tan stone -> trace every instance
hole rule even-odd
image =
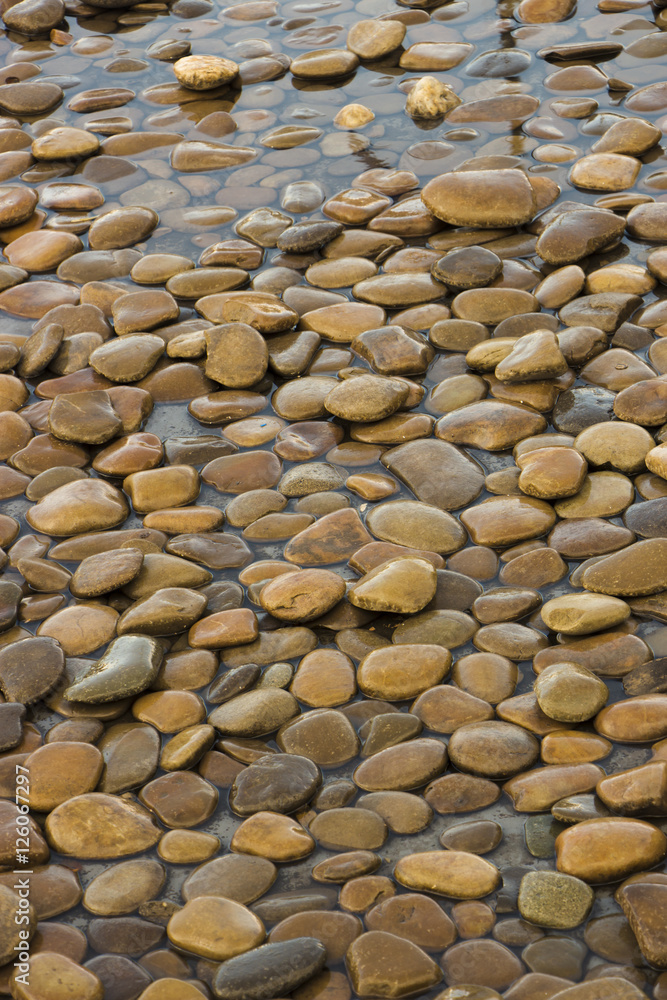
[[[667,539],[655,538],[638,541],[620,550],[591,565],[584,571],[582,579],[583,585],[588,591],[622,597],[637,597],[657,593],[667,588]]]
[[[608,808],[622,815],[650,815],[664,811],[667,804],[667,760],[651,760],[645,764],[622,771],[612,773],[598,783],[596,793]]]
[[[404,24],[397,20],[388,20],[386,21],[369,19],[355,22],[350,28],[347,38],[347,47],[361,59],[379,59],[391,52],[400,45],[404,38],[406,29]]]
[[[334,119],[334,123],[338,128],[347,129],[353,129],[360,128],[369,123],[375,119],[374,113],[364,105],[353,103],[345,106],[338,112]]]
[[[545,533],[553,526],[555,519],[553,508],[544,501],[527,497],[503,496],[487,500],[477,506],[470,508],[462,514],[461,520],[468,530],[475,544],[499,547],[512,545],[524,540],[534,538]]]
[[[308,832],[295,820],[279,814],[266,811],[262,811],[255,814],[244,821],[235,831],[230,844],[231,850],[241,853],[256,855],[275,862],[295,861],[307,856],[314,850],[315,842]]]
[[[518,482],[520,489],[526,494],[542,499],[556,500],[574,495],[579,493],[586,477],[587,463],[580,453],[571,448],[546,447],[517,456],[516,460],[521,472]]]
[[[529,873],[522,878],[518,898],[518,908],[523,918],[539,926],[560,929],[570,929],[583,923],[592,908],[594,897],[592,889],[578,878],[554,872],[541,871]]]
[[[302,622],[311,621],[332,609],[345,594],[345,584],[341,577],[332,571],[321,569],[309,569],[281,575],[265,585],[261,592],[260,598],[263,607],[276,617],[286,621]]]
[[[78,1000],[103,1000],[104,988],[101,980],[97,975],[81,966],[65,955],[47,951],[42,951],[31,956],[26,980],[19,981],[18,976],[27,975],[17,968],[11,983],[12,995],[19,1000],[63,1000],[68,996],[76,996]]]
[[[439,119],[461,103],[461,99],[455,94],[450,85],[432,76],[424,76],[416,81],[408,95],[405,110],[410,117],[418,119]],[[426,202],[428,208],[434,212],[433,205]],[[408,55],[407,51],[404,55]]]
[[[113,858],[141,852],[154,845],[160,839],[160,831],[147,811],[137,804],[107,794],[92,793],[77,796],[66,801],[51,812],[46,822],[46,834],[51,846],[61,854],[90,859]]]
[[[160,509],[166,505],[180,506],[194,501],[199,493],[199,476],[196,470],[190,466],[180,465],[133,473],[124,480],[123,487],[130,497],[135,511],[145,513]]]
[[[663,833],[650,823],[635,819],[616,817],[610,817],[583,821],[565,830],[556,838],[556,862],[558,870],[592,883],[616,881],[634,873],[653,867],[663,859],[667,850],[667,839]]]
[[[112,866],[98,875],[89,883],[83,898],[83,905],[89,912],[102,916],[117,916],[133,912],[145,901],[155,897],[161,892],[165,879],[165,871],[162,865],[151,859],[137,859]]]
[[[609,152],[601,153],[597,152],[587,155],[578,160],[570,172],[570,180],[572,184],[585,190],[604,191],[622,191],[632,186],[638,175],[641,164],[635,157]]]
[[[54,535],[66,536],[115,527],[125,520],[129,512],[127,501],[119,489],[98,479],[85,479],[67,483],[49,493],[28,511],[26,517],[33,528]]]
[[[610,742],[594,734],[580,732],[576,730],[562,730],[548,734],[543,738],[540,752],[541,758],[545,764],[561,764],[594,762],[607,756],[612,748]]]
[[[609,695],[608,687],[594,674],[579,664],[564,662],[550,665],[538,675],[534,689],[540,709],[548,716],[558,721],[577,723],[592,718],[603,708]],[[562,655],[567,656],[566,648]]]
[[[428,990],[442,979],[441,969],[422,949],[408,940],[383,931],[369,931],[353,941],[347,952],[346,961],[353,987],[358,996],[393,998]]]
[[[437,578],[435,570],[431,563],[421,559],[408,557],[390,560],[373,568],[351,587],[348,593],[348,600],[355,606],[368,610],[408,614],[420,611],[429,603],[435,594]]]
[[[447,752],[445,744],[435,739],[415,739],[402,744],[384,749],[361,763],[354,772],[354,782],[365,791],[406,790],[420,787],[440,773],[447,765]]]
[[[505,722],[495,721],[480,721],[461,726],[452,734],[448,747],[449,757],[459,770],[492,779],[505,778],[532,766],[537,760],[539,749],[538,743],[534,737],[520,727]]]
[[[544,604],[541,610],[542,621],[553,631],[562,632],[567,635],[580,635],[612,628],[626,620],[630,614],[630,606],[617,598],[581,592],[554,598]]]
[[[260,919],[239,902],[214,896],[201,896],[189,901],[171,917],[167,929],[170,941],[179,948],[216,962],[230,959],[262,944],[265,937],[264,927]]]
[[[576,765],[552,766],[528,771],[512,778],[503,786],[503,790],[511,797],[515,809],[520,812],[538,812],[549,810],[554,803],[567,796],[592,791],[604,773],[598,765],[588,763]]]
[[[436,553],[448,554],[461,548],[465,542],[465,532],[460,523],[450,514],[425,503],[408,500],[396,500],[377,505],[367,516],[367,527],[380,539],[398,545],[413,545]]]
[[[30,784],[30,796],[32,807],[36,810],[47,813],[62,803],[78,795],[94,791],[102,771],[103,762],[101,752],[95,747],[88,744],[63,741],[43,746],[28,756],[24,765],[29,770]]]
[[[636,882],[631,879],[617,890],[616,898],[622,907],[644,956],[651,965],[662,968],[667,964],[667,958],[665,936],[665,907],[667,903],[667,885],[660,882],[652,882],[650,875],[644,879],[640,875]]]
[[[561,351],[554,333],[547,330],[539,330],[518,339],[511,350],[495,367],[495,377],[504,382],[521,382],[555,378],[565,373],[568,367]]]
[[[305,713],[285,725],[279,730],[276,740],[281,749],[288,753],[303,755],[323,768],[336,767],[351,760],[357,755],[359,748],[359,740],[355,731],[350,722],[342,712],[325,709],[317,709]]]
[[[405,855],[396,864],[394,873],[397,880],[408,888],[460,899],[470,899],[483,897],[493,891],[500,883],[500,873],[494,864],[467,852],[451,851],[430,851]]]
[[[442,174],[428,183],[423,190],[422,197],[428,208],[439,218],[451,225],[489,228],[520,225],[531,221],[536,210],[534,194],[525,174],[517,170],[496,170],[492,172],[480,170]],[[493,192],[493,197],[489,198],[489,192]]]
[[[607,706],[596,716],[594,724],[596,729],[601,735],[622,743],[635,743],[659,740],[667,736],[667,695],[659,693],[635,696]]]
[[[435,428],[436,437],[456,444],[481,448],[491,451],[501,451],[513,447],[523,439],[542,432],[546,429],[546,419],[531,409],[494,400],[484,400],[476,403],[472,402],[447,414],[437,421]]]
[[[229,83],[238,75],[239,69],[238,65],[232,60],[210,55],[190,55],[177,60],[174,64],[174,72],[178,81],[183,87],[197,91],[204,91],[211,90]]]
[[[451,664],[451,654],[439,646],[410,644],[399,647],[389,647],[372,651],[366,655],[359,665],[357,678],[360,689],[369,697],[394,701],[401,701],[413,698],[434,685],[439,684],[446,675]]]
[[[259,635],[257,617],[250,609],[231,609],[212,614],[201,619],[190,628],[188,635],[188,641],[193,648],[208,649],[216,649],[248,643],[257,639]]]

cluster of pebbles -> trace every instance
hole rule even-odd
[[[0,86],[0,574],[0,993],[21,1000],[336,1000],[416,996],[440,1000],[667,1000],[667,163],[661,142],[667,121],[666,0],[450,0],[316,0],[312,3],[100,0],[3,0]],[[29,973],[20,974],[17,878],[29,869]],[[28,857],[17,858],[17,773],[29,783]]]

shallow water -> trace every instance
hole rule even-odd
[[[196,798],[184,803],[186,817],[161,814],[160,835],[183,827],[220,837],[208,860],[228,855],[244,819],[227,804],[234,772],[266,754],[287,754],[276,740],[276,728],[204,731],[207,716],[220,707],[210,688],[232,667],[255,661],[242,645],[214,647],[218,660],[201,683],[187,683],[188,667],[172,681],[152,678],[129,699],[106,708],[100,701],[79,705],[62,697],[75,675],[74,658],[99,659],[117,633],[117,620],[99,633],[104,642],[90,645],[96,624],[77,618],[59,619],[61,611],[83,605],[126,611],[134,598],[120,588],[77,600],[67,588],[53,591],[39,582],[45,565],[16,565],[21,556],[52,559],[72,574],[80,563],[48,549],[80,531],[150,528],[152,511],[189,504],[193,527],[166,529],[158,544],[147,533],[137,544],[146,555],[157,554],[179,531],[198,533],[194,504],[221,509],[254,489],[270,490],[287,515],[307,510],[317,519],[349,504],[369,530],[369,541],[399,542],[421,550],[420,578],[389,587],[396,611],[363,610],[345,600],[321,605],[325,616],[297,620],[285,613],[285,604],[260,597],[257,583],[271,578],[276,568],[248,582],[247,568],[262,559],[283,563],[303,522],[279,529],[264,525],[269,538],[248,541],[243,525],[255,520],[246,510],[237,523],[214,527],[228,536],[242,538],[248,552],[238,560],[211,567],[212,583],[243,583],[243,607],[256,613],[260,635],[304,623],[316,648],[349,653],[348,672],[357,671],[363,654],[385,639],[389,649],[397,628],[412,620],[407,602],[436,567],[459,575],[440,576],[440,586],[412,614],[442,613],[437,621],[420,619],[420,630],[410,643],[449,648],[455,665],[480,649],[506,661],[487,659],[483,683],[479,678],[464,689],[473,697],[464,706],[439,709],[445,720],[416,736],[445,743],[465,727],[492,720],[518,724],[539,737],[562,726],[560,720],[505,704],[513,697],[532,693],[538,672],[532,664],[541,647],[566,646],[590,635],[633,634],[638,640],[626,669],[612,658],[593,669],[608,686],[607,705],[650,695],[650,710],[623,718],[613,733],[596,708],[582,720],[573,719],[566,728],[610,739],[610,750],[598,759],[572,748],[572,761],[584,769],[592,758],[609,776],[653,759],[664,761],[667,734],[664,665],[644,688],[623,689],[623,675],[643,663],[667,657],[667,583],[652,585],[664,576],[664,555],[659,547],[667,536],[667,501],[655,510],[651,527],[623,531],[642,519],[636,508],[667,496],[667,409],[646,415],[649,393],[612,410],[614,398],[634,384],[656,383],[667,371],[667,311],[662,315],[667,268],[659,256],[645,263],[665,242],[666,216],[642,231],[640,221],[582,254],[564,252],[556,264],[542,244],[535,245],[544,228],[543,214],[556,215],[557,205],[614,209],[618,220],[637,206],[664,200],[665,175],[662,139],[632,157],[625,147],[621,157],[602,166],[584,164],[591,173],[574,184],[569,171],[592,151],[592,146],[620,119],[641,119],[662,130],[667,110],[667,97],[640,89],[663,81],[667,10],[630,0],[549,4],[455,0],[438,6],[397,4],[391,0],[323,0],[321,3],[240,3],[226,9],[207,0],[179,0],[175,4],[144,3],[125,10],[98,10],[75,2],[66,5],[66,21],[50,33],[29,37],[12,31],[0,38],[3,82],[57,83],[64,96],[39,114],[31,114],[30,97],[23,113],[0,120],[0,176],[3,184],[37,191],[38,200],[12,231],[1,229],[8,264],[26,269],[15,288],[38,281],[33,298],[14,300],[0,291],[0,345],[22,347],[41,321],[63,322],[65,344],[69,334],[92,337],[89,343],[77,342],[79,358],[68,364],[61,351],[41,370],[22,377],[29,395],[6,403],[15,382],[1,384],[0,441],[16,441],[0,467],[1,514],[18,521],[20,542],[14,542],[10,521],[0,526],[6,532],[8,561],[4,562],[0,582],[23,588],[17,623],[9,616],[0,635],[0,686],[8,702],[19,700],[8,689],[1,656],[14,643],[34,634],[58,636],[69,661],[69,676],[27,707],[22,737],[4,744],[1,793],[10,803],[13,793],[12,756],[28,767],[27,756],[67,719],[102,718],[106,729],[139,719],[157,729],[155,705],[144,708],[135,704],[150,691],[194,689],[201,700],[164,709],[168,719],[158,736],[162,751],[183,727],[200,726],[198,747],[183,766],[168,772],[156,765],[138,781],[126,778],[116,796],[137,801],[142,788],[161,776],[201,775]],[[274,996],[348,1000],[356,987],[358,996],[438,996],[449,987],[471,984],[471,992],[445,993],[443,999],[489,1000],[495,993],[474,993],[472,985],[507,992],[510,998],[555,997],[565,985],[523,979],[517,987],[509,985],[526,974],[542,973],[576,982],[612,976],[615,982],[592,992],[572,994],[580,999],[667,997],[665,926],[653,932],[653,944],[662,955],[649,954],[638,917],[642,955],[626,922],[610,925],[603,946],[593,948],[590,921],[623,913],[613,894],[627,876],[648,869],[663,873],[665,850],[647,859],[634,849],[634,828],[622,827],[618,853],[590,848],[590,855],[577,870],[559,859],[558,869],[594,885],[595,903],[575,926],[558,928],[558,916],[541,926],[522,924],[521,941],[502,950],[491,943],[508,941],[503,924],[520,916],[517,900],[521,880],[530,873],[556,871],[554,837],[570,827],[552,821],[544,800],[537,810],[516,808],[507,793],[476,809],[471,797],[455,806],[431,787],[443,776],[460,773],[451,763],[410,785],[390,769],[374,790],[407,790],[416,797],[402,804],[409,815],[425,795],[437,810],[418,833],[397,834],[390,827],[386,841],[374,844],[366,831],[351,833],[350,819],[341,816],[342,841],[325,846],[317,835],[307,856],[288,861],[268,843],[267,831],[282,829],[274,788],[268,782],[262,793],[270,818],[250,849],[236,841],[234,853],[277,862],[277,879],[256,898],[243,893],[234,897],[261,913],[263,903],[285,892],[326,890],[333,913],[344,879],[327,884],[313,877],[313,867],[345,850],[375,850],[373,874],[393,879],[393,892],[420,892],[452,916],[457,937],[446,946],[425,944],[429,935],[404,927],[399,917],[381,927],[426,948],[412,955],[420,974],[408,971],[409,959],[398,949],[397,967],[380,986],[383,960],[378,939],[359,937],[372,929],[363,907],[358,907],[357,944],[347,954],[328,958],[325,971]],[[140,426],[113,430],[104,441],[93,442],[79,424],[68,428],[67,447],[47,452],[38,471],[21,453],[31,435],[50,432],[44,407],[31,406],[60,393],[114,387],[103,376],[95,376],[87,358],[94,349],[121,333],[120,306],[123,294],[164,288],[165,278],[133,280],[127,265],[123,273],[86,269],[71,259],[88,248],[88,228],[104,212],[133,205],[156,211],[160,220],[136,237],[102,244],[93,237],[90,248],[116,250],[128,246],[142,255],[178,255],[200,265],[202,251],[226,241],[223,257],[212,265],[245,268],[245,255],[264,249],[248,274],[208,288],[219,300],[205,303],[193,293],[177,298],[171,313],[164,299],[129,306],[124,335],[150,332],[174,344],[176,334],[187,334],[138,383],[156,398],[141,427],[164,466],[161,441],[200,435],[235,442],[240,452],[256,452],[255,467],[243,466],[237,483],[229,472],[222,490],[210,484],[217,471],[206,470],[186,500],[168,483],[146,488],[154,493],[142,507],[125,480],[125,502],[135,501],[123,523],[97,522],[95,497],[74,528],[59,522],[25,520],[40,505],[24,495],[36,473],[53,467],[83,468],[94,479],[104,479],[91,462],[120,434],[137,433]],[[167,922],[150,907],[151,892],[123,907],[123,890],[116,888],[112,909],[93,909],[82,904],[71,875],[58,882],[62,867],[42,870],[46,886],[31,894],[37,912],[49,895],[49,922],[90,933],[92,946],[57,928],[46,944],[33,940],[32,954],[61,952],[74,961],[62,967],[77,997],[133,1000],[189,1000],[197,991],[205,996],[228,995],[210,991],[218,964],[208,960],[203,941],[214,919],[202,922],[202,944],[187,949],[172,926],[168,934],[133,949],[127,942]],[[476,892],[473,878],[457,900],[456,895],[394,878],[394,866],[405,856],[441,850],[440,836],[457,824],[484,819],[501,824],[502,839],[483,855],[499,870],[499,884],[490,892]],[[275,353],[275,330],[257,300],[228,297],[242,312],[222,314],[225,289],[273,293],[295,311],[276,335],[322,328],[312,312],[347,300],[381,304],[386,317],[365,327],[392,326],[394,342],[380,339],[367,346],[330,314],[328,330],[336,340],[303,337],[291,347],[299,356],[287,375]],[[581,500],[584,476],[611,471],[616,477],[608,510],[603,505],[566,538],[573,515],[551,510],[569,494],[553,452],[540,471],[539,489],[521,490],[513,448],[537,434],[559,434],[531,446],[561,445],[584,456],[579,487],[569,490]],[[306,715],[321,708],[350,716],[356,729],[376,715],[407,714],[427,690],[455,687],[451,673],[417,686],[408,696],[391,697],[392,672],[405,685],[411,673],[395,662],[381,682],[387,688],[374,697],[369,681],[336,700],[324,665],[313,683],[314,697],[299,699],[294,713]],[[345,49],[349,28],[364,19],[395,18],[407,26],[403,44],[377,60],[365,60],[345,74],[316,79],[295,75],[288,67],[313,49]],[[330,389],[363,373],[401,379],[404,398],[391,411],[338,410],[313,388],[314,403],[289,397],[302,378],[325,376]],[[49,866],[65,866],[85,890],[95,878],[129,858],[161,859],[156,833],[148,850],[116,850],[111,859],[95,857],[96,831],[85,833],[86,850],[69,849],[81,822],[70,815],[58,837],[48,828]],[[328,809],[361,805],[369,786],[352,785],[356,769],[368,757],[346,756],[344,763],[321,768],[324,791],[286,810],[306,829]],[[259,329],[270,350],[269,367],[264,362],[259,381],[239,380],[236,373],[258,349],[256,340],[246,340],[226,367],[205,367],[215,350],[197,338],[197,330],[240,320]],[[486,246],[503,270],[489,281],[474,278],[479,259],[465,265],[473,271],[468,298],[454,303],[466,285],[441,289],[419,285],[419,275],[455,246]],[[177,88],[172,61],[154,58],[158,45],[184,43],[174,55],[216,55],[240,63],[241,73],[230,86],[202,92]],[[332,251],[328,237],[302,253],[279,250],[279,232],[292,224],[336,219],[349,231],[390,234],[387,247],[356,247],[350,254]],[[609,607],[579,633],[546,626],[539,609],[549,601],[585,589],[631,602],[623,621]],[[541,328],[579,331],[567,347],[547,337],[529,359],[519,361],[523,374],[509,380],[493,379],[501,358],[481,357],[493,336],[515,338]],[[538,178],[530,219],[485,219],[495,169]],[[412,118],[404,110],[412,82],[428,74],[447,84],[460,101],[446,117]],[[411,440],[449,441],[475,463],[448,479],[448,458],[417,456],[402,479],[387,452]],[[620,585],[582,583],[581,563],[622,551],[651,538],[643,575],[640,564],[622,571]],[[449,216],[456,192],[440,196],[435,216],[418,200],[420,190],[433,178],[457,170],[488,169],[456,208],[466,219]],[[515,557],[549,547],[562,553],[563,571],[544,585],[500,575]],[[65,125],[97,135],[103,145],[90,156],[79,155],[72,135],[57,161],[27,155],[31,142]],[[433,68],[418,59],[414,69],[399,65],[410,45],[436,43],[471,46],[450,69]],[[612,809],[613,816],[647,819],[655,830],[667,833],[664,775],[647,792],[651,803]],[[49,185],[63,182],[92,185],[102,194],[95,208],[51,208]],[[263,678],[248,685],[255,688],[289,688],[305,649],[287,649],[276,665],[261,663]],[[532,601],[519,610],[484,612],[472,606],[477,594],[513,585]],[[180,888],[198,864],[164,862],[165,880],[154,897],[179,908],[185,901]],[[347,563],[362,543],[351,545],[343,560],[326,553],[293,565],[332,571],[354,585],[362,574]],[[275,475],[265,456],[275,455],[276,435],[264,434],[259,420],[280,416],[283,442],[288,424],[300,423],[301,440],[282,445],[282,465]],[[124,476],[154,467],[135,441],[105,480],[121,490]],[[85,91],[124,87],[132,91],[108,108],[74,111],[68,106]],[[357,215],[349,196],[343,208],[326,203],[348,188],[386,193],[376,209]],[[603,292],[639,296],[621,307],[610,321],[598,317],[583,296]],[[142,630],[158,636],[165,654],[187,651],[189,624],[162,630],[146,621]],[[583,792],[585,818],[602,806],[589,775],[580,786],[582,771],[569,778],[557,799]],[[620,435],[600,459],[599,443],[604,428],[613,419],[619,428],[645,428],[649,443],[629,443]],[[80,236],[45,268],[42,255],[52,250],[26,234],[64,231]],[[35,962],[32,988],[11,985],[13,997],[61,1000]],[[50,812],[65,816],[69,802],[98,788],[97,779],[76,786],[78,764],[71,764],[71,783]],[[429,414],[439,425],[382,432],[391,413]],[[452,512],[459,527],[439,522],[442,544],[420,542],[427,534],[423,518],[433,509]],[[80,312],[49,313],[50,306],[80,303],[98,306],[97,337],[87,331]],[[369,516],[389,502],[420,500],[387,529]],[[467,520],[465,514],[492,498],[518,498],[495,519]],[[349,104],[363,105],[374,116],[362,127],[338,127],[333,118]],[[212,401],[206,394],[239,390],[233,413],[201,416]],[[513,689],[495,699],[488,693],[492,671],[511,673],[510,661],[519,667]],[[554,282],[549,298],[540,283],[559,267],[581,268],[571,291]],[[508,432],[509,410],[487,410],[494,398],[524,405],[520,412],[526,422],[514,435]],[[179,144],[210,142],[224,145],[230,165],[211,168],[202,149]],[[466,932],[461,902],[481,895],[487,909],[474,911],[482,931]],[[548,49],[597,42],[623,47],[610,59],[610,52],[559,53]],[[209,604],[195,619],[239,606],[232,590],[222,605],[214,590],[205,591]],[[360,283],[377,274],[409,274],[407,279],[379,292]],[[448,414],[460,414],[466,404],[486,406],[468,428],[455,427]],[[417,198],[408,216],[373,221],[384,207]],[[534,507],[545,520],[523,530],[517,526],[526,511],[525,497],[541,498]],[[566,369],[539,374],[549,346],[566,358]],[[41,795],[61,775],[57,761],[33,779]],[[440,325],[454,316],[475,325],[477,341],[465,342],[462,330]],[[520,637],[508,631],[481,639],[477,630],[494,623],[523,626]],[[99,963],[99,954],[130,955],[123,984],[111,961]],[[314,130],[298,145],[275,132],[286,125]],[[265,218],[246,220],[258,208],[283,214],[272,237]],[[587,218],[574,227],[565,242],[586,241],[594,220]],[[326,543],[341,553],[351,525],[333,529]],[[535,98],[499,112],[500,104],[470,107],[493,98]],[[326,938],[339,934],[320,911],[312,926]],[[342,255],[353,259],[323,274],[309,268]],[[416,675],[423,668],[420,651],[409,645],[405,659]],[[180,378],[160,385],[159,371],[181,362]],[[291,937],[289,928],[271,931],[278,921],[264,919],[269,941]],[[232,953],[251,955],[259,941],[242,936]],[[527,329],[515,317],[537,312],[550,318]],[[239,908],[224,918],[226,932],[248,918]],[[259,417],[244,439],[235,438],[235,423]],[[67,747],[102,738],[71,730]],[[541,847],[529,851],[525,837],[536,838],[536,823],[544,822]],[[141,969],[154,978],[179,980],[156,993]],[[175,782],[159,808],[175,809],[179,792]],[[488,560],[492,570],[478,574],[472,561],[473,551]],[[287,487],[283,478],[302,469],[307,484]],[[10,836],[3,860],[5,872],[13,871],[13,839]],[[91,961],[106,990],[78,969]],[[203,557],[189,550],[190,566],[210,565],[210,550]],[[0,970],[0,992],[9,993],[10,964]],[[250,974],[244,989],[247,998],[275,995],[258,992]],[[593,873],[596,850],[610,877],[598,878]],[[452,502],[453,478],[467,496],[463,505]],[[614,171],[637,169],[628,183],[614,182]],[[401,552],[387,549],[382,558],[367,556],[366,569]],[[305,578],[315,608],[320,597],[314,578]],[[64,495],[56,518],[75,516]],[[536,756],[523,770],[530,771],[554,762]],[[185,587],[191,599],[201,586],[165,581],[165,586]],[[522,768],[491,776],[499,787]],[[32,808],[36,822],[43,829],[49,810]],[[35,594],[47,592],[55,601],[35,608]],[[473,290],[492,287],[498,291],[493,302]],[[475,866],[472,840],[461,864]],[[342,430],[327,443],[325,422]],[[61,297],[41,282],[69,286]],[[364,946],[371,972],[358,972]],[[124,776],[135,760],[114,760]],[[607,339],[585,352],[599,329]],[[40,384],[63,375],[68,381],[58,387]],[[518,289],[527,297],[503,299],[503,292]],[[20,374],[20,363],[9,360],[4,371]],[[544,487],[551,462],[555,492]],[[593,440],[577,438],[591,427],[599,428]],[[457,541],[446,540],[447,532],[469,531]],[[579,314],[562,311],[581,298]],[[136,377],[119,377],[116,384],[137,384]],[[642,797],[641,776],[630,791]],[[173,274],[186,272],[187,263],[174,264]],[[15,280],[0,272],[4,290]],[[418,331],[411,341],[397,327]],[[567,703],[571,689],[561,688],[561,703]],[[289,836],[276,835],[289,853]],[[279,740],[292,721],[288,712]],[[477,777],[488,772],[461,767]],[[124,927],[128,916],[142,922]],[[13,819],[0,819],[11,832]],[[104,928],[90,926],[103,917]]]

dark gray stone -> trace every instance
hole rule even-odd
[[[326,949],[320,941],[313,938],[303,937],[279,943],[265,945],[224,962],[218,970],[213,981],[213,993],[221,1000],[269,1000],[273,997],[283,996],[295,990],[322,970],[326,961]]]

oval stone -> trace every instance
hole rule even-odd
[[[149,813],[138,804],[110,795],[98,793],[90,793],[77,796],[66,801],[51,812],[46,821],[46,835],[52,847],[60,853],[83,859],[115,858],[144,851],[155,845],[160,838],[161,832]]]
[[[556,864],[559,871],[572,875],[592,884],[619,881],[636,872],[652,868],[664,859],[667,849],[667,837],[651,823],[632,818],[616,817],[607,817],[579,822],[560,833],[556,839]]]
[[[394,871],[395,879],[408,888],[460,899],[471,899],[480,898],[490,893],[500,884],[501,878],[499,870],[490,862],[469,852],[451,851],[430,851],[406,855],[397,862]]]

